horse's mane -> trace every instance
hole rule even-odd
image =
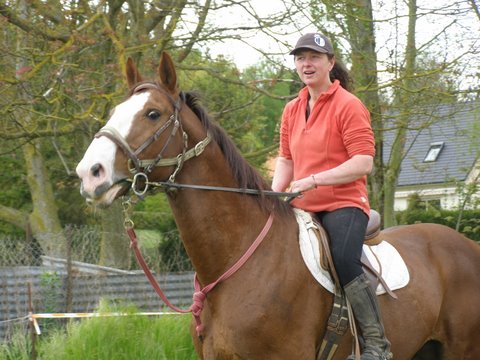
[[[195,113],[206,130],[210,132],[214,141],[218,144],[226,159],[232,171],[235,180],[237,181],[239,188],[246,189],[271,190],[271,188],[264,178],[259,174],[257,170],[250,165],[240,153],[237,147],[231,139],[221,127],[213,123],[204,109],[199,102],[198,96],[195,93],[189,92],[184,93],[185,104]],[[282,214],[291,213],[292,209],[288,203],[276,196],[266,196],[262,194],[259,196],[254,195],[262,209]]]

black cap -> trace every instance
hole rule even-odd
[[[334,53],[333,47],[329,39],[324,35],[320,33],[307,33],[301,37],[297,42],[295,47],[290,53],[290,55],[295,55],[296,52],[301,49],[309,49],[317,52],[329,54],[333,55]]]

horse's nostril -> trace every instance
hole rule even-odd
[[[96,163],[96,164],[92,166],[90,170],[91,170],[91,174],[95,177],[99,177],[100,176],[100,172],[102,168],[102,165],[98,163]]]

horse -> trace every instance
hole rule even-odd
[[[183,243],[201,286],[214,282],[242,256],[270,220],[269,226],[262,241],[251,256],[238,271],[209,292],[204,301],[201,315],[202,337],[198,337],[192,320],[192,339],[199,359],[315,359],[333,303],[333,295],[316,282],[303,262],[298,243],[299,229],[292,207],[286,200],[266,195],[271,186],[243,157],[223,129],[211,120],[195,95],[180,91],[173,59],[165,51],[161,57],[156,81],[144,80],[133,61],[128,59],[126,65],[126,79],[130,91],[127,99],[115,107],[106,125],[91,142],[76,170],[81,182],[81,194],[91,203],[104,207],[132,191],[146,196],[148,184],[166,184],[166,194]],[[395,247],[404,259],[410,273],[410,283],[405,287],[395,291],[397,299],[384,295],[378,296],[386,331],[395,359],[480,359],[480,246],[452,229],[438,224],[415,224],[384,229],[380,236]],[[353,336],[348,333],[342,338],[333,359],[345,359],[352,351]],[[246,189],[254,189],[258,194],[247,193]],[[176,184],[192,185],[177,188]],[[241,189],[236,192],[221,189]]]

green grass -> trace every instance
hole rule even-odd
[[[26,332],[26,328],[18,327],[10,339],[6,342],[0,342],[0,360],[30,360],[31,358],[30,352],[31,346],[30,336]]]
[[[116,311],[127,312],[132,316],[114,317],[101,317],[70,321],[66,327],[50,331],[47,335],[40,335],[37,339],[37,360],[194,360],[198,359],[194,351],[189,331],[190,315],[139,316],[131,309],[111,309],[103,308],[100,312]],[[29,359],[28,351],[22,343],[24,356],[21,350],[15,349],[13,343],[8,347],[0,348],[0,359]],[[9,355],[15,353],[15,358]]]

